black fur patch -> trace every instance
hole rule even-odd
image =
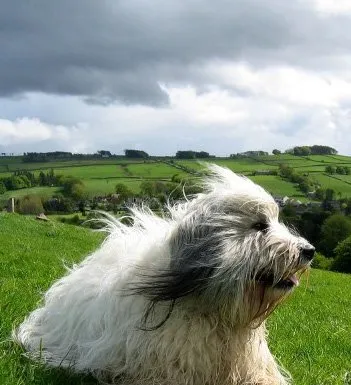
[[[139,272],[140,282],[134,285],[131,289],[132,294],[142,295],[150,300],[150,304],[145,312],[142,329],[151,330],[156,329],[164,324],[170,316],[176,301],[190,295],[198,295],[204,292],[218,267],[219,263],[218,253],[220,252],[220,236],[215,227],[197,222],[197,227],[193,221],[185,221],[177,230],[170,242],[171,257],[169,268],[161,271],[157,271]],[[161,302],[169,303],[169,310],[165,319],[160,322],[155,326],[150,327],[146,327],[146,323],[152,319],[156,305]]]

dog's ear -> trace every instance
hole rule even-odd
[[[201,293],[208,285],[210,279],[217,268],[219,263],[218,257],[220,245],[220,238],[213,227],[203,222],[195,222],[192,218],[180,224],[176,229],[170,240],[170,260],[168,264],[165,268],[150,272],[140,272],[141,281],[138,285],[138,292],[153,301],[170,301],[179,299],[193,293]]]
[[[164,302],[171,304],[170,311],[175,302],[189,295],[201,295],[209,286],[212,277],[218,269],[219,259],[218,259],[220,243],[216,229],[204,221],[194,220],[194,218],[189,218],[181,223],[175,230],[170,240],[170,260],[165,268],[154,271],[141,271],[139,274],[140,280],[132,289],[132,293],[142,295],[149,299],[151,304],[146,313],[146,318],[148,318],[157,303]]]

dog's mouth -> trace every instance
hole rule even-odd
[[[279,281],[275,284],[273,284],[274,289],[275,288],[282,289],[290,289],[295,287],[299,285],[299,277],[295,273]]]
[[[291,272],[283,278],[277,281],[274,277],[274,275],[269,273],[265,273],[260,275],[256,278],[256,281],[266,286],[273,287],[271,288],[282,290],[290,290],[299,285],[299,280],[302,273],[308,268],[306,267],[300,269],[293,272]]]

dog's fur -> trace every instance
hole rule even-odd
[[[13,335],[37,360],[40,356],[48,365],[69,367],[76,371],[89,372],[102,380],[129,385],[283,385],[289,382],[288,375],[281,370],[270,352],[266,340],[265,319],[275,307],[297,283],[295,272],[303,271],[309,265],[314,248],[305,240],[278,222],[279,209],[273,198],[261,187],[227,169],[212,165],[205,187],[205,193],[199,194],[189,201],[168,207],[169,214],[163,218],[155,215],[148,209],[132,209],[133,226],[127,226],[116,220],[109,218],[107,222],[110,233],[100,249],[86,259],[53,285],[45,295],[44,304],[30,315]]]

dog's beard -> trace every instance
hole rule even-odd
[[[250,283],[248,293],[248,297],[253,299],[250,301],[249,308],[252,310],[248,316],[248,320],[251,325],[255,327],[260,325],[276,308],[281,303],[287,298],[298,285],[303,274],[308,271],[309,264],[300,264],[294,268],[289,268],[280,280],[275,279],[273,273],[266,273],[258,277],[255,281]]]

